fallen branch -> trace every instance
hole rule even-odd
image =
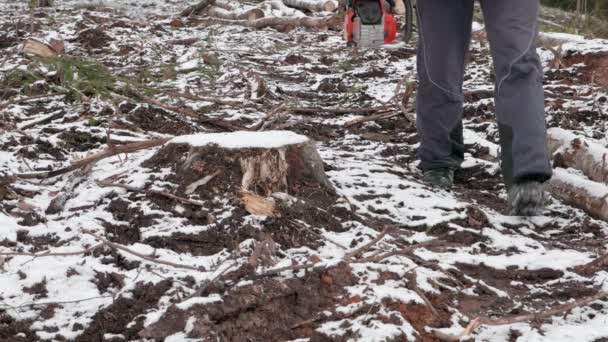
[[[77,255],[86,254],[95,250],[100,247],[104,246],[104,243],[100,243],[98,244],[80,251],[70,252],[51,253],[50,251],[46,251],[38,253],[14,252],[0,253],[0,256],[25,256],[37,258],[42,257],[58,257],[73,256]]]
[[[54,94],[47,94],[30,96],[22,98],[11,100],[6,102],[2,104],[0,104],[0,111],[3,110],[9,106],[14,104],[18,104],[32,100],[33,100],[52,97],[59,96],[65,96],[65,93],[56,93]]]
[[[190,117],[198,119],[202,122],[230,131],[239,131],[248,130],[247,128],[237,125],[221,119],[215,119],[209,118],[202,114],[198,113],[191,109],[186,107],[177,107],[165,104],[153,98],[144,95],[133,90],[131,90],[135,95],[143,101],[149,104],[172,112],[181,114]]]
[[[509,316],[499,318],[479,317],[472,320],[462,333],[456,335],[443,333],[435,330],[432,332],[435,336],[445,341],[460,341],[474,332],[479,326],[484,325],[496,326],[501,325],[507,325],[530,321],[538,321],[558,315],[562,315],[575,308],[587,305],[595,301],[608,298],[608,292],[599,292],[598,294],[577,300],[567,304],[557,306],[539,313]]]
[[[383,239],[390,231],[392,227],[391,226],[387,226],[384,230],[368,243],[346,254],[344,258],[346,260],[353,258],[363,253]]]
[[[90,167],[94,163],[90,163],[84,170],[75,172],[65,185],[61,190],[60,194],[53,198],[50,203],[45,212],[47,214],[56,214],[62,212],[66,204],[69,199],[75,196],[75,192],[76,187],[86,180],[87,175]]]
[[[23,179],[39,179],[50,178],[73,171],[106,158],[125,153],[130,153],[163,145],[172,138],[162,138],[160,139],[155,139],[136,142],[118,146],[109,147],[100,152],[74,162],[69,166],[60,169],[49,171],[36,173],[22,174],[17,174],[16,176]]]
[[[123,184],[114,183],[110,181],[106,181],[96,181],[96,183],[101,187],[117,187],[125,189],[129,191],[138,193],[147,194],[152,194],[157,195],[171,199],[179,202],[185,204],[203,207],[206,205],[204,203],[177,196],[165,191],[155,190],[150,189],[150,190],[143,189]]]
[[[122,251],[140,258],[153,263],[169,266],[176,268],[183,269],[198,271],[206,271],[203,266],[198,267],[182,264],[175,263],[154,258],[134,251],[128,248],[118,244],[109,241],[88,230],[83,230],[83,233],[90,235],[107,246],[113,249]]]
[[[345,108],[336,108],[314,107],[292,107],[287,110],[296,114],[316,114],[320,113],[341,114],[365,114],[376,113],[382,111],[388,110],[392,108],[390,105],[382,105],[384,106],[367,107]]]
[[[367,122],[381,120],[388,119],[399,116],[402,112],[394,111],[390,111],[386,113],[382,113],[365,117],[354,119],[345,123],[344,125],[345,127],[349,127],[361,124]]]

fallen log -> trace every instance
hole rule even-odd
[[[581,176],[565,170],[561,168],[556,168],[553,173],[553,177],[549,183],[549,190],[553,195],[566,203],[583,210],[592,216],[596,218],[608,221],[608,186],[603,184],[588,180]]]
[[[608,183],[608,149],[598,144],[589,141],[566,130],[559,128],[550,128],[547,134],[547,144],[550,152],[553,156],[556,166],[567,168],[569,167],[577,169],[581,171],[592,180],[604,183]]]
[[[255,20],[265,17],[264,13],[261,9],[255,8],[247,10],[241,11],[229,10],[225,8],[218,6],[211,6],[207,9],[206,13],[208,16],[227,20]]]
[[[299,8],[297,9],[302,9],[314,12],[332,12],[337,9],[337,5],[334,1],[330,0],[282,0],[284,4],[290,7]]]
[[[204,18],[199,21],[207,25],[232,25],[241,26],[259,29],[270,27],[282,31],[286,30],[288,28],[302,27],[311,29],[322,30],[326,30],[333,24],[331,20],[333,17],[323,17],[319,18],[315,17],[266,17],[254,20],[231,20],[216,18]]]
[[[184,9],[180,12],[180,16],[183,17],[187,17],[201,12],[209,6],[213,5],[215,2],[215,0],[202,0],[195,4],[189,6]]]

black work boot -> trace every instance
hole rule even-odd
[[[536,216],[541,214],[543,210],[549,203],[549,195],[545,192],[545,188],[543,184],[537,181],[527,181],[515,184],[508,190],[508,200],[511,210],[511,215],[518,216]]]
[[[454,184],[454,170],[449,168],[442,168],[440,169],[435,169],[427,170],[423,172],[423,181],[428,184],[434,187],[437,187],[445,189],[451,189]]]

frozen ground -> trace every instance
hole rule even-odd
[[[84,176],[71,172],[47,180],[12,178],[13,174],[55,170],[112,144],[224,131],[214,120],[252,129],[277,107],[342,108],[380,106],[394,97],[404,76],[412,81],[415,58],[412,45],[374,51],[344,49],[339,31],[256,30],[238,26],[207,25],[194,18],[177,20],[172,16],[184,7],[184,1],[63,1],[58,7],[36,10],[36,36],[63,38],[67,55],[103,65],[119,78],[74,98],[72,93],[13,101],[19,97],[59,93],[66,81],[56,78],[59,62],[35,60],[20,53],[20,41],[29,34],[29,16],[21,1],[0,2],[0,132],[0,252],[9,254],[0,257],[0,341],[68,340],[89,341],[133,341],[145,338],[172,341],[290,341],[434,341],[433,329],[457,333],[477,316],[499,317],[536,312],[608,290],[608,269],[579,268],[606,254],[608,225],[556,199],[542,216],[527,219],[508,216],[498,162],[498,142],[491,95],[493,77],[486,42],[474,40],[466,80],[465,132],[467,156],[453,192],[433,190],[421,183],[416,160],[417,136],[415,126],[402,115],[355,125],[346,124],[365,115],[321,110],[280,110],[268,129],[288,130],[314,139],[338,196],[302,191],[294,193],[305,204],[274,218],[249,215],[238,200],[224,192],[220,174],[190,195],[183,195],[187,184],[174,168],[184,155],[167,153],[160,147],[101,160]],[[555,44],[563,44],[564,60],[580,58],[572,66],[560,65],[550,50],[538,48],[546,66],[547,124],[587,137],[601,146],[608,145],[605,125],[608,93],[594,56],[608,50],[608,42],[554,34]],[[479,327],[473,338],[482,341],[603,341],[608,339],[608,301],[599,301],[552,318],[509,325]],[[145,190],[161,190],[192,199],[203,206],[180,203],[151,193],[101,186],[98,181],[107,180]],[[98,236],[152,258],[190,267],[182,268],[152,262],[107,245],[98,246]],[[47,211],[52,199],[75,187],[61,212]],[[160,108],[124,88],[126,84],[172,107]],[[349,255],[386,230],[385,237],[356,256]],[[280,268],[311,263],[308,269],[266,273]],[[173,142],[195,142],[193,136],[176,138]],[[233,146],[248,145],[246,140],[224,142]],[[209,175],[204,166],[197,170],[199,179]],[[302,139],[292,133],[286,139]]]

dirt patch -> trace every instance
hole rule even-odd
[[[133,244],[140,241],[141,235],[139,227],[131,225],[115,225],[107,223],[102,223],[105,229],[107,236],[110,241],[125,245]]]
[[[92,28],[81,31],[78,35],[77,40],[81,45],[88,49],[98,49],[107,46],[113,39],[103,30],[99,28]]]
[[[195,132],[191,125],[184,121],[176,118],[168,112],[159,108],[143,105],[137,106],[131,111],[127,105],[121,105],[121,111],[130,111],[126,117],[127,120],[136,125],[137,128],[147,131],[151,131],[165,134],[180,135],[190,134]]]
[[[146,312],[149,309],[156,306],[159,299],[171,288],[172,284],[168,279],[157,284],[147,283],[139,283],[133,291],[131,298],[120,297],[112,304],[106,308],[100,311],[94,316],[90,325],[75,341],[77,342],[104,341],[104,334],[123,334],[127,340],[133,340],[138,339],[137,333],[143,325],[144,317],[136,317]],[[136,324],[128,324],[135,319]]]
[[[29,328],[32,322],[28,320],[16,320],[4,312],[0,311],[0,340],[4,342],[27,342],[39,340],[38,339],[37,335]]]
[[[567,68],[577,64],[583,63],[585,66],[580,69],[582,76],[582,81],[586,83],[595,83],[599,85],[608,85],[608,53],[604,52],[600,53],[575,54],[566,56],[562,60]]]
[[[62,140],[61,145],[64,148],[71,151],[83,152],[98,148],[101,144],[106,142],[106,138],[96,136],[88,132],[83,131],[79,131],[76,127],[72,127],[69,131],[63,132],[57,137]]]
[[[43,280],[37,283],[36,283],[30,287],[25,287],[23,288],[23,292],[33,295],[35,300],[36,299],[47,298],[48,294],[47,288],[46,287],[47,283],[46,279],[43,279]]]
[[[139,234],[137,228],[144,227],[148,227],[155,224],[157,218],[162,217],[158,214],[152,215],[147,215],[139,208],[135,206],[131,206],[131,202],[124,200],[121,198],[117,198],[112,200],[108,206],[108,211],[111,212],[114,218],[119,221],[124,221],[129,223],[129,228],[125,230],[119,229],[114,229],[111,227],[106,227],[106,231],[109,230],[116,234],[117,233],[116,238],[125,241],[137,242],[136,239]]]
[[[251,238],[256,239],[260,231],[248,225],[242,225],[236,222],[231,226],[214,227],[196,234],[189,234],[177,233],[170,236],[150,237],[143,242],[155,248],[164,248],[172,250],[179,253],[188,253],[198,256],[207,256],[216,254],[225,249],[234,249],[240,242]]]
[[[340,295],[344,293],[343,287],[356,283],[348,265],[342,264],[331,269],[311,272],[301,278],[280,281],[272,278],[260,279],[253,284],[232,289],[222,297],[223,301],[204,305],[196,305],[185,311],[174,307],[170,308],[163,318],[143,331],[140,335],[159,340],[184,328],[188,317],[197,317],[196,328],[190,333],[192,337],[212,340],[233,341],[282,341],[310,337],[317,323],[304,323],[317,317],[324,311],[332,309]]]

